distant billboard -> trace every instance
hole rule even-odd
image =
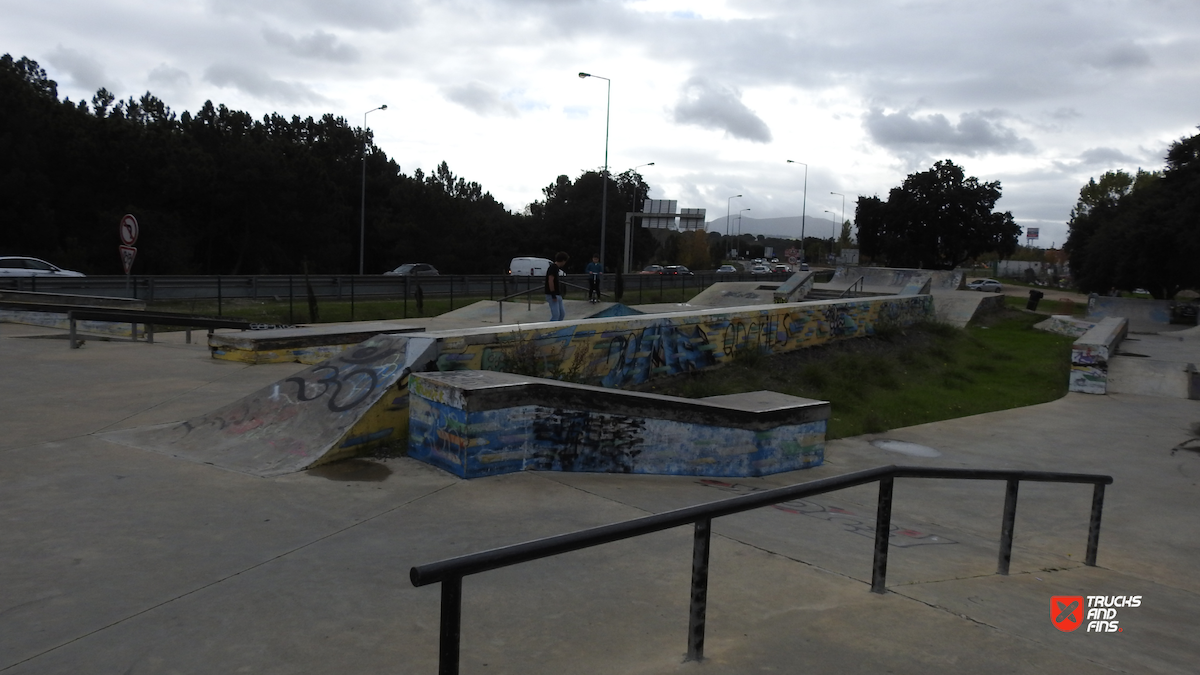
[[[1027,228],[1026,233],[1027,239],[1031,240],[1039,238],[1039,228]]]

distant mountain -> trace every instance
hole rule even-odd
[[[741,232],[744,236],[749,234],[798,239],[801,235],[801,216],[757,219],[744,216],[741,219]],[[835,220],[814,216],[809,216],[804,219],[804,237],[826,239],[831,236],[836,237],[840,236],[840,228]],[[726,217],[722,217],[706,223],[706,231],[726,234]],[[737,235],[739,225],[737,216],[731,216],[730,220],[732,227],[728,234]]]

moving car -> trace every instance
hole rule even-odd
[[[659,274],[666,275],[695,275],[686,266],[680,265],[670,265],[662,268]]]
[[[649,265],[642,270],[640,274],[660,274],[664,268],[661,265]]]
[[[721,266],[715,271],[720,274],[725,273],[737,273],[739,270],[732,265],[726,264]]]
[[[383,274],[387,275],[410,276],[439,275],[439,271],[430,264],[422,263],[409,263],[401,265],[393,270]]]
[[[763,264],[756,264],[750,269],[751,274],[767,274],[771,272],[770,268]]]
[[[0,258],[0,276],[19,277],[85,277],[82,273],[63,269],[41,259],[21,256],[5,256]]]
[[[1003,289],[1002,285],[994,279],[977,279],[967,284],[966,289],[984,292],[993,292],[1000,293]]]
[[[773,271],[777,273],[788,273],[792,270],[785,264],[775,264],[773,267]]]

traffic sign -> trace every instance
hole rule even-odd
[[[131,214],[127,214],[122,217],[119,227],[119,234],[122,245],[131,247],[137,242],[139,231],[138,224],[136,218]]]
[[[137,249],[131,246],[121,245],[119,248],[119,252],[122,262],[125,274],[129,276],[137,251]],[[135,239],[136,237],[136,223],[135,225]]]

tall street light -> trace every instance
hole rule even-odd
[[[603,182],[601,224],[600,259],[603,268],[605,260],[606,224],[607,186],[609,129],[611,102],[611,79],[582,72],[577,75],[582,79],[590,77],[605,80],[607,84],[606,115],[605,156],[602,177]]]
[[[624,273],[628,274],[631,270],[632,245],[633,241],[632,230],[632,218],[626,220],[626,228],[624,250],[624,259],[622,267]],[[639,186],[635,181],[630,212],[636,212],[636,203],[638,196]],[[633,175],[638,176],[637,169],[647,166],[654,166],[656,162],[651,162],[642,165],[638,165],[629,170]]]
[[[366,177],[366,156],[368,147],[367,126],[367,115],[371,112],[378,110],[386,110],[388,106],[384,103],[383,105],[364,112],[364,123],[363,127],[364,135],[364,143],[362,157],[362,191],[360,221],[360,229],[359,264],[358,273],[361,277],[364,273],[365,218],[365,199]]]
[[[739,257],[740,255],[740,248],[742,232],[742,212],[752,210],[749,208],[745,208],[740,210],[739,210],[738,233],[738,243]]]
[[[731,210],[730,212],[731,200],[734,198],[740,198],[743,196],[741,194],[732,196],[727,199],[727,209],[726,232],[726,242],[731,235]],[[740,243],[739,245],[739,251],[740,249]]]
[[[638,186],[635,182],[633,197],[631,203],[631,212],[636,212],[636,203],[638,196]],[[638,165],[627,171],[632,172],[636,175],[636,170],[646,166],[655,166],[655,162],[650,162],[642,165]]]
[[[802,162],[797,162],[789,159],[786,163],[794,163],[803,165],[805,167],[804,182],[804,194],[802,202],[802,219],[801,242],[801,262],[804,262],[805,255],[804,248],[805,225],[806,213],[806,192],[808,165]]]
[[[830,191],[830,194],[842,197],[841,221],[839,222],[839,226],[843,226],[846,221],[845,220],[844,209],[845,211],[845,197],[843,194]]]
[[[834,251],[834,244],[836,236],[836,232],[837,224],[832,224],[831,225],[831,233],[829,255],[832,256]],[[831,210],[824,210],[824,212],[835,216],[835,212]]]

